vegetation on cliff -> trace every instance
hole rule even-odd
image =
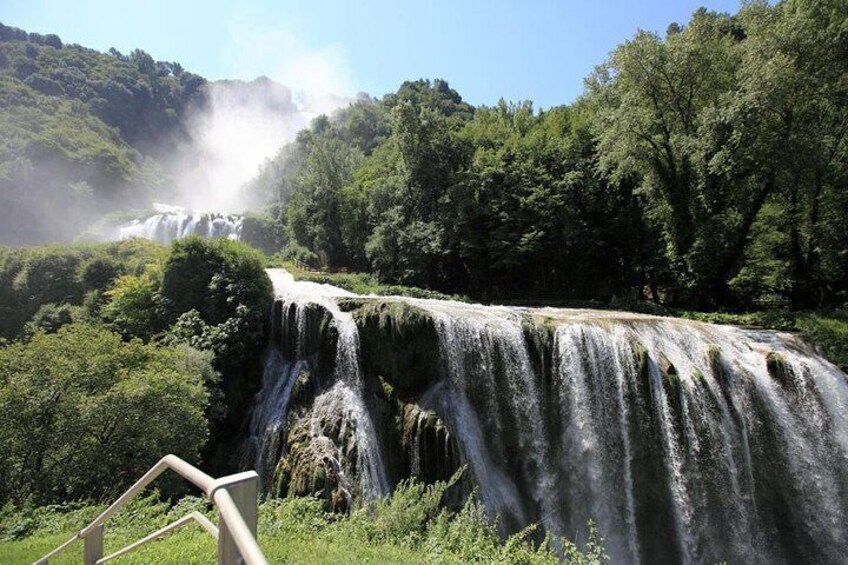
[[[239,440],[244,416],[261,380],[261,353],[267,342],[265,325],[272,300],[271,284],[264,271],[264,257],[244,244],[222,239],[211,240],[187,239],[168,248],[138,239],[108,244],[84,244],[22,248],[0,248],[1,313],[0,334],[8,346],[0,349],[4,357],[3,394],[16,395],[44,385],[44,390],[30,401],[31,417],[22,417],[21,406],[4,412],[10,430],[27,431],[31,418],[63,428],[53,439],[69,442],[71,433],[102,434],[96,411],[89,414],[85,410],[107,409],[106,397],[119,395],[121,387],[139,387],[155,367],[134,353],[140,347],[158,359],[192,350],[211,367],[203,370],[202,399],[191,392],[191,363],[184,361],[185,402],[162,397],[163,425],[169,422],[177,430],[184,418],[190,449],[184,449],[169,435],[157,434],[158,426],[151,425],[147,436],[142,425],[129,418],[132,434],[119,436],[125,455],[143,467],[151,465],[165,452],[178,449],[195,462],[201,457],[212,469],[231,469],[237,463],[230,454]],[[22,478],[0,493],[0,499],[32,497],[49,502],[106,496],[119,475],[130,481],[139,467],[132,466],[120,474],[102,475],[102,481],[83,490],[53,488],[51,492]],[[59,448],[47,442],[35,442],[50,449],[53,473],[73,475],[73,459],[63,455],[72,445]],[[103,365],[81,361],[100,349],[115,347],[110,363]],[[51,405],[54,401],[67,409],[83,411],[71,421],[54,420]],[[104,401],[89,405],[75,392],[81,390],[104,395]],[[200,436],[194,433],[194,411],[202,415]],[[13,442],[24,442],[24,435],[14,440],[0,435],[11,454]],[[116,379],[133,377],[127,383],[102,380],[106,371]],[[130,448],[136,441],[146,452],[133,452]],[[54,373],[57,380],[52,388],[46,384]],[[42,459],[21,455],[29,464]],[[171,375],[162,364],[162,379]],[[132,394],[146,395],[143,388]],[[123,455],[114,461],[126,461]]]
[[[202,103],[204,79],[183,70],[178,63],[154,61],[150,55],[138,49],[126,55],[114,50],[104,54],[81,46],[64,44],[56,35],[40,35],[0,24],[0,127],[4,132],[0,146],[0,242],[16,244],[70,239],[99,215],[119,207],[145,206],[153,195],[163,192],[168,174],[166,158],[185,136],[185,118],[191,103]]]
[[[120,336],[92,325],[70,324],[49,335],[38,331],[31,339],[0,349],[0,445],[5,456],[0,476],[0,501],[21,504],[54,504],[72,500],[100,500],[120,494],[165,453],[175,453],[189,460],[196,460],[207,439],[208,425],[205,412],[216,377],[208,355],[186,347],[167,349],[138,341],[122,342]]]

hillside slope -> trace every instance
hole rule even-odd
[[[178,63],[158,62],[139,49],[126,56],[113,49],[107,54],[77,45],[65,45],[57,35],[40,35],[0,24],[0,137],[0,242],[15,244],[71,239],[92,217],[120,206],[137,205],[165,187],[169,171],[158,162],[186,137],[185,120],[190,105],[203,103],[204,78],[184,71]]]

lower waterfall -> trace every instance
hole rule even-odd
[[[588,519],[595,521],[613,563],[788,563],[792,562],[845,563],[848,546],[848,386],[846,376],[795,335],[621,312],[488,306],[400,297],[359,296],[327,285],[294,281],[286,271],[270,269],[278,298],[272,314],[273,338],[250,426],[251,462],[261,475],[263,491],[272,495],[303,494],[321,496],[336,510],[387,493],[402,478],[443,479],[465,464],[468,483],[506,533],[538,522],[549,535],[584,540]]]

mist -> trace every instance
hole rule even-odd
[[[339,45],[310,46],[304,43],[278,15],[256,13],[256,7],[247,3],[239,6],[228,18],[228,36],[222,47],[221,57],[227,68],[227,76],[240,80],[224,80],[207,83],[204,103],[193,109],[186,121],[190,142],[180,153],[178,161],[169,167],[176,175],[179,204],[193,209],[226,213],[240,213],[255,205],[243,187],[259,173],[261,166],[289,142],[318,115],[332,113],[350,104],[354,99],[344,97],[352,91],[345,53]]]
[[[193,110],[188,120],[189,144],[183,146],[178,162],[170,164],[177,177],[178,204],[192,209],[228,213],[241,213],[252,204],[243,189],[244,185],[258,174],[262,164],[272,157],[317,115],[330,113],[350,103],[348,99],[325,93],[305,93],[295,96],[290,88],[264,77],[251,81],[219,81],[208,84],[205,104]]]
[[[0,146],[0,244],[18,245],[78,239],[110,239],[119,225],[151,214],[156,202],[203,212],[234,214],[261,207],[265,202],[252,200],[245,186],[259,174],[261,168],[319,114],[330,115],[353,100],[344,96],[352,91],[343,50],[337,46],[309,46],[278,21],[267,15],[250,15],[250,5],[239,4],[229,18],[229,35],[221,36],[218,77],[228,80],[204,80],[175,62],[155,61],[144,51],[99,53],[71,44],[59,48],[74,51],[82,76],[68,77],[56,56],[35,56],[42,49],[49,55],[55,47],[46,45],[41,35],[34,45],[25,31],[18,30],[0,43],[0,76],[19,83],[20,95],[6,97],[0,107],[0,119],[7,134]]]

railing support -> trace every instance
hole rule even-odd
[[[83,565],[96,565],[97,561],[103,557],[103,545],[104,527],[102,524],[92,529],[84,539],[84,550]]]
[[[226,491],[243,519],[247,528],[255,540],[257,535],[258,509],[258,475],[253,471],[222,478],[217,483],[215,490],[222,489]],[[218,561],[218,565],[243,565],[245,562],[237,545],[231,528],[223,519],[219,511]],[[214,490],[209,498],[216,499]]]
[[[219,540],[219,564],[233,565],[245,563],[249,565],[269,565],[256,540],[258,509],[258,474],[254,471],[247,471],[216,480],[174,455],[166,455],[91,523],[65,542],[37,561],[35,565],[46,565],[50,559],[64,551],[81,538],[84,542],[84,565],[96,565],[97,561],[104,562],[132,550],[177,528],[192,517],[202,525],[204,529]],[[171,469],[203,490],[209,500],[218,508],[219,528],[215,528],[206,518],[195,512],[127,547],[103,559],[103,524],[157,477],[167,469]]]

